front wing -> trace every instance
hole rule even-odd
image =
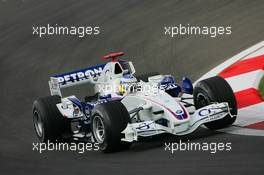
[[[223,118],[228,115],[235,117],[231,115],[230,110],[228,103],[222,102],[224,103],[215,103],[204,107],[197,110],[192,114],[190,116],[190,120],[186,121],[185,123],[177,124],[172,124],[168,127],[158,124],[153,121],[147,121],[136,123],[129,123],[123,132],[122,132],[125,136],[126,137],[121,140],[125,141],[130,142],[138,140],[138,137],[146,137],[160,134],[165,133],[170,133],[176,135],[184,135],[189,134],[193,132],[200,126],[205,123],[214,121],[219,120]]]

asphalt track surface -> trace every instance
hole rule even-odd
[[[111,154],[102,154],[98,152],[87,152],[80,154],[73,152],[46,152],[41,154],[32,151],[32,143],[37,141],[33,130],[31,110],[33,100],[40,96],[48,96],[49,92],[47,83],[49,76],[60,73],[101,63],[100,57],[110,52],[121,51],[126,52],[127,58],[133,61],[138,73],[157,71],[164,73],[171,73],[178,77],[185,75],[195,80],[215,66],[237,53],[262,40],[264,35],[264,1],[255,1],[243,0],[239,1],[219,0],[207,1],[203,0],[191,1],[157,0],[149,1],[145,0],[95,1],[33,1],[28,0],[20,1],[12,1],[6,0],[0,2],[0,112],[0,174],[159,174],[249,174],[264,174],[264,137],[242,136],[219,133],[201,129],[190,136],[182,138],[194,142],[232,142],[232,151],[213,153],[197,151],[169,153],[164,151],[164,141],[178,142],[181,138],[175,137],[163,139],[157,139],[136,144],[128,151]],[[44,25],[49,24],[68,25],[98,25],[101,29],[100,36],[80,38],[63,36],[40,38],[32,35],[32,25]],[[232,35],[220,37],[216,39],[203,36],[184,36],[173,38],[164,35],[164,26],[178,25],[179,23],[197,25],[232,25]]]

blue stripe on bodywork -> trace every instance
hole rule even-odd
[[[81,111],[83,111],[83,108],[86,106],[83,106],[82,102],[76,98],[68,98],[70,101],[80,108]]]

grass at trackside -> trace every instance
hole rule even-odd
[[[260,82],[259,89],[260,92],[263,99],[264,99],[264,77],[263,77]]]

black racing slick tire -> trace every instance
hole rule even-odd
[[[206,123],[204,125],[208,128],[212,130],[221,129],[227,127],[231,125],[235,122],[237,114],[237,103],[233,91],[231,87],[226,81],[226,80],[221,77],[217,76],[215,76],[198,82],[194,89],[194,104],[196,108],[197,109],[201,108],[215,102],[226,102],[228,103],[230,108],[231,108],[230,113],[233,115],[228,115],[222,119]]]
[[[130,116],[125,106],[119,101],[110,101],[105,103],[96,105],[92,112],[91,123],[92,133],[93,137],[98,144],[101,151],[107,153],[125,150],[130,148],[131,143],[122,141],[120,140],[125,136],[121,133],[127,126],[127,125],[130,121]]]
[[[69,141],[71,134],[71,125],[70,120],[62,116],[58,109],[57,110],[56,104],[61,103],[61,98],[58,96],[49,96],[47,97],[40,98],[34,101],[33,106],[33,122],[34,128],[38,138],[41,142],[48,142],[46,141],[55,142],[65,142]]]
[[[136,76],[137,80],[140,81],[141,80],[145,82],[148,82],[148,78],[153,76],[160,75],[160,73],[156,72],[150,72],[148,73],[147,73]]]

